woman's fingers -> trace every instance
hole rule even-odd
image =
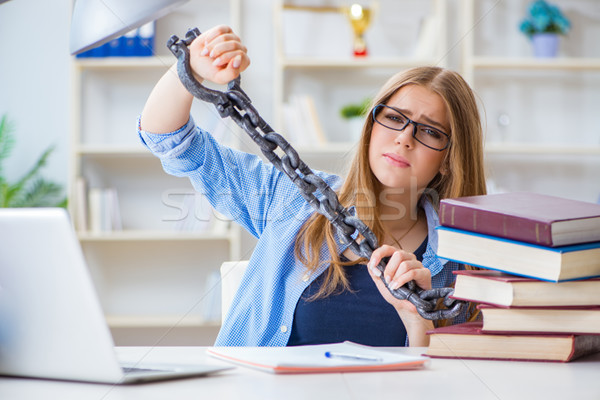
[[[429,270],[423,267],[422,263],[416,260],[411,260],[407,261],[404,261],[400,263],[392,275],[390,275],[389,283],[389,287],[394,290],[413,280],[420,287],[427,290],[431,288],[431,274]]]
[[[230,34],[220,36],[204,46],[201,55],[207,55],[212,58],[216,58],[227,52],[239,50],[245,52],[246,49],[235,35]]]
[[[216,57],[210,57],[214,60],[212,62],[213,66],[223,66],[228,64],[237,57],[239,61],[238,68],[241,64],[241,62],[245,55],[245,53],[241,50],[233,50],[218,54]]]
[[[202,33],[197,39],[199,41],[206,45],[210,43],[219,36],[231,33],[233,33],[233,31],[229,26],[225,25],[218,25]]]
[[[392,246],[384,245],[372,252],[371,258],[367,266],[372,274],[378,277],[382,274],[376,266],[380,263],[383,258],[389,257],[383,275],[385,280],[390,288],[394,290],[413,280],[423,289],[431,289],[431,275],[429,270],[423,267],[422,263],[417,260],[413,253],[399,250]]]
[[[400,250],[392,246],[384,245],[373,251],[368,267],[373,270],[377,270],[376,266],[380,263],[383,258],[390,257],[387,263],[384,273],[384,278],[386,282],[390,282],[394,276],[398,267],[403,261],[416,260],[414,254]]]
[[[203,32],[190,46],[192,69],[195,75],[218,84],[225,84],[236,78],[243,71],[249,66],[250,60],[247,55],[247,49],[241,42],[239,37],[228,26],[220,25]]]

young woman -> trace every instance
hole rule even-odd
[[[215,208],[247,229],[258,241],[244,277],[215,345],[279,346],[338,342],[348,340],[369,345],[391,346],[402,345],[426,346],[428,342],[425,332],[433,327],[433,323],[422,318],[410,302],[394,298],[385,287],[375,266],[384,257],[390,257],[383,277],[396,288],[412,280],[423,289],[450,286],[454,281],[452,271],[466,267],[436,258],[438,217],[436,211],[441,198],[485,194],[482,149],[482,134],[477,106],[470,88],[457,73],[434,67],[422,67],[397,74],[386,83],[374,100],[364,126],[357,153],[346,179],[316,171],[338,194],[342,205],[350,208],[375,232],[380,245],[369,260],[362,259],[341,242],[325,217],[315,213],[286,175],[252,155],[221,146],[206,132],[197,127],[189,114],[193,98],[181,84],[173,67],[162,77],[149,97],[138,124],[140,139],[161,159],[165,171],[173,175],[189,177],[195,188],[204,193]],[[219,26],[201,34],[190,46],[192,68],[197,79],[223,84],[237,77],[250,63],[246,49],[229,27]],[[464,312],[459,321],[470,317]]]

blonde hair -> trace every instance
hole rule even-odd
[[[357,204],[357,215],[373,232],[380,243],[386,232],[380,218],[379,203],[379,196],[382,190],[370,167],[368,154],[373,122],[371,115],[374,107],[379,104],[386,104],[394,94],[407,85],[418,85],[437,93],[443,100],[449,113],[451,144],[442,163],[441,173],[436,174],[423,194],[429,197],[434,207],[438,208],[440,199],[464,196],[486,194],[483,164],[482,128],[476,101],[472,90],[458,73],[438,67],[417,67],[397,74],[389,79],[374,98],[369,108],[369,113],[363,127],[358,149],[342,187],[337,192],[341,204],[345,207]],[[320,266],[319,252],[325,242],[332,258],[323,262],[329,264],[324,283],[314,297],[325,297],[349,286],[342,267],[366,261],[362,259],[353,262],[341,260],[337,250],[333,227],[323,215],[315,213],[305,222],[300,231],[295,246],[295,254],[306,266],[310,273],[314,273]]]

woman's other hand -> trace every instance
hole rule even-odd
[[[432,322],[424,319],[419,315],[415,306],[407,300],[400,300],[392,295],[381,279],[381,273],[376,267],[383,258],[390,257],[383,274],[383,279],[387,282],[391,289],[396,289],[411,281],[415,281],[416,285],[425,290],[431,289],[431,273],[413,254],[388,245],[383,245],[374,251],[367,265],[371,276],[384,299],[396,309],[406,328],[411,346],[427,346],[428,338],[424,333],[433,328]]]

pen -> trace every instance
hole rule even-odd
[[[357,354],[351,354],[332,352],[327,351],[324,355],[328,358],[337,358],[357,360],[363,361],[367,361],[378,362],[383,361],[382,358],[375,357]]]

